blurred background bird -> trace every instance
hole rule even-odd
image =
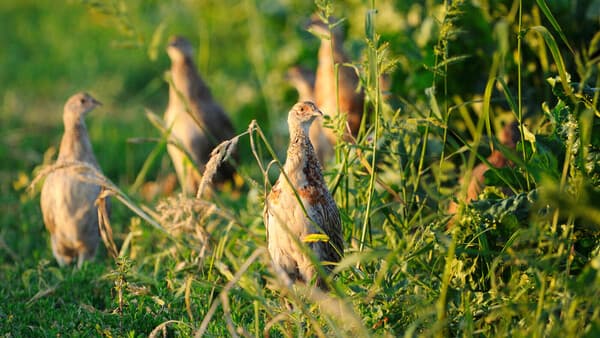
[[[361,124],[364,106],[364,92],[359,86],[359,79],[355,69],[346,65],[350,60],[343,48],[345,35],[340,24],[330,29],[330,24],[335,23],[335,19],[330,17],[327,23],[320,17],[313,15],[307,29],[320,38],[321,42],[318,54],[318,64],[316,73],[314,90],[315,102],[325,115],[334,116],[338,113],[344,115],[348,126],[344,133],[346,139],[348,139],[348,130],[353,137],[357,136]],[[323,128],[332,148],[336,144],[337,138],[333,130],[329,128]],[[319,118],[314,125],[321,125],[323,119]],[[338,66],[337,77],[335,70]]]
[[[314,265],[303,249],[303,245],[309,247],[318,260],[324,263],[325,270],[329,272],[333,269],[332,264],[339,262],[343,254],[342,224],[338,208],[326,184],[313,147],[309,139],[309,129],[314,120],[323,115],[313,102],[306,101],[295,104],[288,114],[288,123],[290,134],[290,142],[283,170],[267,197],[265,202],[264,219],[267,232],[268,249],[278,274],[290,283],[297,281],[309,283],[316,277],[316,285],[327,290],[326,283],[318,274]],[[327,238],[309,240],[309,235],[325,234]],[[298,192],[299,200],[294,191]]]
[[[286,76],[287,81],[297,90],[298,94],[298,102],[310,101],[314,101],[314,95],[315,73],[309,69],[299,66],[293,66],[288,68]]]
[[[485,173],[490,169],[490,165],[496,169],[512,166],[512,162],[507,159],[502,151],[495,148],[487,158],[486,157],[487,163],[483,162],[474,167],[471,174],[471,178],[468,184],[467,193],[465,203],[468,203],[474,200],[476,200],[485,187]],[[518,142],[521,138],[521,134],[519,129],[519,125],[517,121],[511,121],[504,126],[500,134],[498,139],[501,144],[508,149],[515,149]],[[455,214],[458,209],[458,204],[454,202],[451,202],[448,208],[448,214]],[[448,224],[448,228],[452,227],[453,221]],[[460,184],[461,186],[466,183],[461,179]],[[512,192],[506,191],[507,195]]]
[[[168,145],[168,152],[173,162],[183,192],[187,194],[195,192],[198,187],[201,177],[190,160],[195,164],[201,173],[210,157],[212,150],[220,143],[235,136],[233,124],[222,108],[214,99],[208,86],[200,76],[193,60],[193,49],[190,43],[186,38],[179,36],[172,36],[169,40],[167,51],[171,61],[171,81],[169,85],[169,101],[164,116],[167,127],[171,128],[171,137],[174,142],[180,144],[185,152],[172,143]],[[233,180],[235,169],[229,162],[224,162],[219,167],[213,181],[218,184]]]
[[[48,174],[42,188],[40,200],[44,223],[51,236],[51,244],[53,253],[59,265],[64,266],[77,260],[77,266],[81,267],[84,261],[94,258],[100,239],[98,215],[98,208],[95,203],[102,189],[99,185],[92,183],[94,173],[88,170],[67,166],[57,169]],[[64,130],[58,155],[57,164],[66,163],[82,162],[92,167],[99,172],[101,171],[93,152],[84,119],[87,113],[91,111],[101,103],[86,93],[77,93],[68,99],[65,105],[63,114]]]

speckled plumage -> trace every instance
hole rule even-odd
[[[182,37],[172,37],[166,50],[171,60],[171,69],[172,83],[169,90],[169,102],[164,117],[167,126],[171,127],[171,137],[180,142],[190,155],[202,173],[213,149],[220,143],[235,136],[235,132],[232,123],[222,108],[214,99],[209,88],[200,76],[193,61],[193,50],[188,40]],[[169,145],[167,149],[176,170],[183,191],[187,193],[195,192],[201,178],[193,172],[192,166],[186,159],[185,154],[174,145]],[[221,163],[214,181],[219,184],[234,177],[235,169],[229,163]]]
[[[310,282],[316,275],[316,270],[309,258],[298,245],[296,241],[302,242],[309,234],[326,234],[329,238],[329,242],[319,241],[306,244],[321,262],[335,263],[340,261],[343,253],[343,245],[341,221],[338,208],[325,183],[317,157],[309,139],[308,132],[311,124],[316,117],[322,114],[313,103],[308,101],[295,104],[289,113],[288,122],[290,133],[290,142],[287,153],[287,158],[283,168],[290,181],[282,173],[268,195],[265,205],[264,220],[267,231],[268,249],[276,269],[291,282],[297,281]],[[293,189],[297,191],[303,204],[299,204]],[[317,277],[317,285],[325,288],[323,281]],[[324,264],[325,269],[331,271],[331,264]]]
[[[314,101],[314,93],[315,73],[297,66],[289,68],[287,76],[288,80],[296,89],[299,95],[298,100],[299,102],[310,101]],[[321,165],[324,166],[329,159],[333,157],[333,148],[324,130],[321,117],[317,117],[317,121],[313,122],[310,128],[309,135],[310,139]]]
[[[70,264],[76,259],[79,268],[85,260],[89,260],[94,258],[100,239],[98,224],[98,213],[95,202],[101,191],[101,187],[81,179],[86,173],[75,173],[75,168],[65,167],[51,172],[46,178],[41,192],[40,203],[45,225],[51,236],[51,244],[53,253],[60,266]],[[100,103],[88,94],[84,93],[77,93],[66,102],[63,115],[64,131],[60,146],[57,163],[84,162],[100,170],[92,149],[84,119],[85,115]]]

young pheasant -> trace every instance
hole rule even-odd
[[[98,220],[98,210],[95,202],[101,191],[101,187],[93,183],[87,182],[81,176],[87,174],[75,173],[74,168],[65,167],[51,172],[46,178],[41,193],[41,208],[45,225],[51,236],[51,244],[54,257],[61,266],[72,263],[75,259],[79,268],[85,260],[93,259],[100,240]],[[57,162],[83,162],[101,171],[94,155],[84,120],[86,114],[101,104],[87,93],[78,93],[69,98],[64,108],[63,118],[64,126],[64,134],[61,141]]]
[[[315,73],[298,66],[295,66],[288,69],[287,78],[290,83],[297,91],[299,96],[298,99],[299,102],[308,101],[314,101],[314,93]],[[309,136],[318,158],[321,165],[324,165],[333,155],[333,148],[324,132],[322,123],[318,121],[311,125]]]
[[[326,115],[334,116],[338,113],[345,115],[352,136],[357,136],[362,118],[364,102],[364,94],[361,88],[359,92],[359,79],[354,69],[343,64],[350,62],[343,48],[344,34],[339,26],[330,30],[327,24],[319,18],[313,17],[308,29],[320,37],[321,42],[318,54],[318,63],[315,81],[315,102]],[[330,128],[323,128],[330,142],[331,149],[337,141],[335,134]],[[335,65],[338,65],[338,74],[336,79]],[[322,124],[320,118],[317,124]]]
[[[193,48],[187,39],[178,36],[170,37],[167,52],[171,60],[171,70],[172,82],[169,87],[169,102],[164,117],[167,126],[171,127],[171,137],[178,141],[190,155],[202,173],[212,151],[219,143],[235,136],[234,129],[232,123],[219,104],[213,99],[210,89],[200,76],[193,60]],[[191,193],[196,191],[200,178],[183,152],[174,145],[169,145],[167,149],[172,160],[184,193]],[[222,183],[233,178],[235,170],[231,164],[225,162],[219,166],[214,182]]]
[[[298,281],[309,282],[316,277],[317,286],[326,289],[326,283],[316,274],[316,269],[301,246],[306,244],[320,262],[328,262],[324,266],[327,271],[332,271],[331,263],[340,262],[343,252],[343,245],[341,221],[338,208],[325,183],[319,163],[308,135],[311,123],[322,114],[312,102],[307,101],[295,104],[288,114],[288,122],[290,134],[290,142],[287,152],[287,158],[282,170],[288,178],[282,173],[266,198],[264,220],[267,231],[268,249],[277,272],[290,282]],[[329,237],[327,241],[305,241],[309,235],[323,234]]]

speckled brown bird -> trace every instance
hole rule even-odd
[[[76,261],[80,268],[83,262],[94,258],[100,239],[98,223],[98,209],[95,202],[101,191],[101,187],[85,180],[86,173],[75,172],[76,169],[67,166],[53,171],[47,176],[43,185],[40,198],[41,208],[45,225],[51,236],[51,244],[53,253],[58,263],[62,266]],[[83,162],[101,171],[92,149],[84,119],[87,113],[101,104],[87,93],[78,93],[69,98],[64,107],[63,119],[64,125],[64,133],[62,138],[58,155],[57,163]]]
[[[326,290],[326,283],[316,274],[316,268],[300,246],[304,243],[324,265],[325,271],[331,271],[333,263],[339,262],[343,254],[342,226],[338,208],[326,185],[319,163],[308,135],[311,123],[322,114],[315,104],[309,101],[295,104],[288,114],[288,123],[290,134],[290,142],[283,170],[289,179],[282,173],[266,198],[264,220],[267,231],[268,250],[278,273],[290,282],[300,281],[309,283],[316,277],[316,285]],[[313,234],[323,234],[328,237],[328,241],[306,241],[307,237]],[[297,191],[300,201],[296,197],[294,190]]]
[[[220,143],[235,136],[233,124],[222,108],[214,99],[208,86],[200,77],[193,59],[193,48],[187,39],[179,36],[174,36],[169,39],[167,52],[171,60],[171,70],[172,82],[169,87],[169,102],[164,117],[167,126],[171,127],[171,137],[178,141],[186,149],[202,173],[212,151]],[[168,145],[168,152],[172,160],[184,193],[195,193],[201,178],[193,168],[183,152],[174,145]],[[233,178],[236,169],[229,163],[225,162],[218,169],[214,182],[218,184]]]
[[[288,69],[287,75],[287,79],[298,92],[298,102],[310,101],[314,101],[314,93],[315,73],[299,66],[295,66]],[[311,142],[314,148],[321,165],[324,167],[328,160],[333,157],[333,148],[325,132],[321,122],[314,122],[311,126],[309,134]]]
[[[327,24],[317,17],[313,17],[308,29],[320,37],[321,42],[318,54],[318,64],[315,81],[315,102],[326,115],[335,116],[338,112],[345,115],[352,136],[357,136],[362,118],[364,106],[364,92],[359,86],[359,79],[354,69],[343,64],[351,62],[343,47],[345,36],[339,24],[330,31]],[[325,133],[333,146],[337,141],[335,134],[331,129],[325,127]],[[339,66],[336,86],[336,78],[335,65]],[[334,18],[330,18],[330,22],[334,22]]]

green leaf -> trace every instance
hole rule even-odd
[[[549,20],[553,27],[558,33],[562,40],[569,49],[572,54],[575,55],[575,53],[568,40],[562,30],[560,26],[554,17],[544,0],[536,0],[537,3],[540,8],[548,20]]]
[[[552,55],[556,65],[561,81],[562,86],[565,92],[568,96],[572,96],[573,94],[571,87],[569,85],[569,76],[566,70],[565,63],[560,52],[560,50],[554,38],[550,32],[546,28],[542,26],[536,26],[529,29],[536,32],[542,36]]]
[[[517,111],[518,113],[518,108],[516,104],[516,102],[513,96],[510,91],[510,89],[506,83],[506,82],[500,75],[497,79],[497,80],[500,84],[503,90],[502,91],[512,112],[516,114]]]
[[[503,167],[505,168],[491,169],[485,172],[484,177],[484,182],[486,186],[492,186],[503,187],[507,186],[512,187],[522,187],[526,186],[526,181],[522,174],[514,168],[510,167]]]
[[[561,167],[559,159],[563,154],[557,149],[557,146],[552,139],[547,139],[538,135],[536,145],[537,151],[533,153],[527,165],[527,170],[539,185],[544,177],[550,177],[555,180],[559,180],[561,173]],[[526,149],[531,145],[527,143],[525,143]],[[533,150],[529,149],[528,152]]]
[[[429,105],[431,110],[433,114],[439,121],[443,121],[443,117],[436,98],[435,95],[435,89],[434,87],[430,87],[426,89],[425,88],[425,93],[429,100]]]
[[[536,137],[526,126],[522,126],[523,130],[523,134],[524,140],[529,141],[531,144],[533,151],[536,152]]]
[[[164,33],[166,26],[166,22],[161,22],[155,29],[150,42],[148,49],[148,56],[151,61],[155,61],[158,59],[158,55],[161,45],[162,37]]]

